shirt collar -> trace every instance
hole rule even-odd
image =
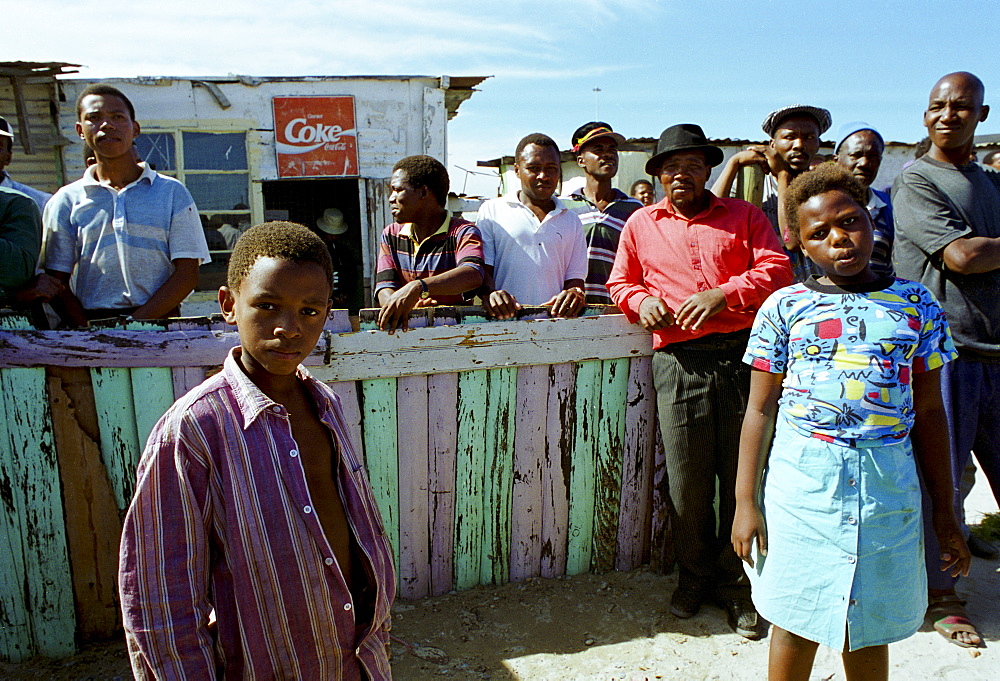
[[[157,177],[157,173],[148,165],[144,162],[138,163],[142,169],[141,175],[133,182],[125,187],[126,188],[133,186],[145,180],[151,186]],[[100,182],[96,177],[96,164],[91,166],[87,167],[83,176],[83,184],[86,186],[102,186],[111,189],[108,184]]]
[[[867,207],[872,216],[877,216],[887,204],[869,187],[868,192],[868,202]]]
[[[620,201],[632,201],[639,203],[637,199],[630,197],[620,190],[614,187],[614,198],[608,204],[608,206]],[[582,189],[579,190],[569,195],[568,199],[575,201],[580,201],[595,207],[597,206],[587,198]]]
[[[512,205],[520,206],[526,210],[530,210],[518,197],[518,190],[516,190],[503,196],[503,200]],[[552,198],[554,202],[554,209],[548,214],[554,215],[566,210],[567,209],[562,200],[557,195],[553,194]]]
[[[432,237],[438,234],[447,233],[451,223],[452,214],[449,210],[445,210],[445,217],[442,223],[435,232],[429,235],[422,241],[418,242],[412,233],[413,223],[404,223],[399,231],[399,235],[404,237],[414,242],[418,246]]]
[[[709,203],[707,208],[703,211],[690,219],[678,213],[674,208],[667,197],[649,207],[653,214],[654,220],[658,217],[657,213],[665,213],[666,215],[673,216],[686,221],[690,221],[707,215],[718,209],[728,211],[726,204],[708,190],[705,190],[709,197]]]
[[[237,358],[242,352],[242,348],[238,346],[230,351],[223,364],[223,372],[237,402],[243,422],[242,426],[244,430],[250,427],[253,423],[264,411],[269,410],[277,414],[287,414],[285,408],[266,395],[243,371],[239,364]],[[313,384],[315,380],[308,371],[301,364],[297,369],[297,377],[305,383],[311,394],[315,392]],[[320,413],[321,419],[325,414]]]

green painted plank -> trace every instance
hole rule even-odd
[[[458,427],[455,478],[455,499],[454,556],[455,582],[457,589],[468,589],[480,583],[481,561],[483,550],[483,502],[487,435],[488,379],[486,370],[459,373],[458,385]]]
[[[0,576],[0,657],[13,662],[20,662],[34,655],[35,649],[26,599],[22,522],[18,492],[21,454],[15,450],[7,425],[7,418],[0,419]],[[5,414],[11,413],[15,393],[8,393],[5,389],[0,395],[0,402]],[[6,374],[9,370],[0,370],[0,383],[7,384]]]
[[[614,570],[621,501],[625,421],[629,371],[629,359],[603,360],[600,403],[601,407],[596,454],[596,479],[594,523],[594,542],[593,569],[599,573]]]
[[[579,362],[576,380],[576,404],[575,415],[576,421],[569,477],[569,517],[566,573],[570,575],[582,574],[590,570],[592,557],[595,497],[595,450],[598,445],[602,361]]]
[[[29,613],[26,590],[23,522],[20,493],[21,452],[15,448],[9,431],[7,417],[0,420],[0,657],[13,662],[23,661],[36,653]],[[32,328],[26,318],[19,315],[0,316],[0,328],[13,330]],[[0,394],[0,405],[5,415],[12,413],[18,392],[2,390]],[[13,370],[0,370],[0,384],[5,385],[16,380],[16,372],[9,381],[6,373]]]
[[[159,419],[174,402],[173,375],[169,368],[144,368],[130,369],[137,437],[141,454],[151,431]],[[144,330],[161,331],[167,330],[168,326],[165,321],[152,321],[148,322],[133,322],[126,324],[125,329],[132,331]],[[135,474],[133,467],[132,474],[133,479]]]
[[[517,379],[517,368],[511,367],[487,370],[487,387],[486,435],[483,499],[483,550],[480,561],[480,584],[501,584],[509,581],[511,524],[511,500],[513,484],[513,469]]]
[[[23,557],[23,583],[27,592],[25,600],[37,653],[51,657],[62,657],[74,653],[76,626],[73,591],[64,522],[65,514],[44,369],[6,369],[0,379],[0,393],[5,395],[7,427],[17,473],[13,496],[21,527]],[[3,580],[21,581],[17,576],[4,574]]]
[[[155,424],[174,402],[173,375],[170,368],[130,368],[132,393],[137,437],[141,453]]]
[[[396,403],[397,381],[394,377],[361,381],[365,462],[375,499],[378,505],[386,532],[394,552],[395,566],[400,565],[399,496],[397,425],[397,407]]]
[[[135,486],[135,472],[141,450],[137,428],[132,383],[131,370],[116,368],[93,368],[91,372],[95,403],[100,433],[101,455],[112,486],[120,513],[125,514],[133,495]]]

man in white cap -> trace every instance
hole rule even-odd
[[[13,150],[13,133],[10,125],[5,118],[0,117],[0,186],[18,191],[30,197],[37,205],[40,212],[44,210],[45,204],[52,195],[15,181],[10,176],[5,170],[12,160]]]
[[[821,136],[831,125],[831,114],[825,109],[807,105],[790,105],[771,112],[762,123],[762,129],[771,138],[768,145],[753,145],[731,157],[711,190],[718,196],[728,196],[739,170],[746,166],[757,165],[765,172],[763,198],[761,207],[782,240],[793,267],[796,281],[803,281],[819,271],[800,251],[796,233],[787,229],[784,212],[781,208],[785,192],[793,179],[810,168],[810,164],[819,149]]]
[[[894,235],[892,208],[889,195],[872,187],[881,165],[884,148],[884,140],[877,130],[865,122],[851,122],[840,127],[835,148],[835,160],[848,170],[868,191],[868,202],[867,207],[872,219],[874,230],[874,247],[871,257],[870,265],[872,270],[882,276],[895,276],[891,260]]]
[[[342,237],[348,230],[342,211],[336,208],[327,208],[316,222],[318,234],[327,246],[332,261],[334,272],[334,283],[332,299],[336,305],[345,306],[353,312],[360,306],[358,286],[358,260],[354,253]]]

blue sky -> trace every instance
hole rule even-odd
[[[566,149],[573,129],[595,117],[595,88],[599,88],[599,115],[628,137],[656,137],[664,127],[681,122],[698,122],[711,137],[761,138],[760,123],[768,111],[788,103],[810,103],[831,109],[835,125],[860,118],[880,128],[887,139],[912,142],[923,136],[921,116],[930,87],[941,74],[967,69],[982,77],[997,113],[979,127],[980,134],[1000,132],[1000,3],[989,1],[929,2],[925,0],[752,2],[677,0],[394,1],[288,0],[283,2],[178,0],[98,6],[54,0],[8,3],[1,54],[4,60],[66,61],[86,65],[80,74],[88,77],[156,75],[320,75],[397,74],[494,76],[460,110],[449,126],[449,153],[453,185],[461,189],[464,177],[454,166],[475,168],[475,162],[511,153],[518,139],[529,131],[547,132]],[[468,191],[491,192],[496,182],[471,179]]]

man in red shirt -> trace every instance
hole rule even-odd
[[[749,368],[741,362],[756,311],[772,291],[792,283],[791,266],[768,219],[760,209],[742,200],[717,197],[705,189],[711,170],[723,160],[722,150],[709,144],[699,125],[683,124],[670,127],[661,134],[656,153],[646,164],[646,173],[659,177],[666,197],[658,203],[635,212],[626,223],[608,285],[611,296],[629,320],[653,332],[653,374],[666,461],[679,580],[670,605],[671,612],[682,619],[695,615],[704,601],[711,597],[726,610],[731,627],[746,638],[758,638],[757,615],[750,599],[749,584],[729,540],[735,507],[734,493],[740,431],[749,392]],[[713,506],[718,478],[718,530]]]

